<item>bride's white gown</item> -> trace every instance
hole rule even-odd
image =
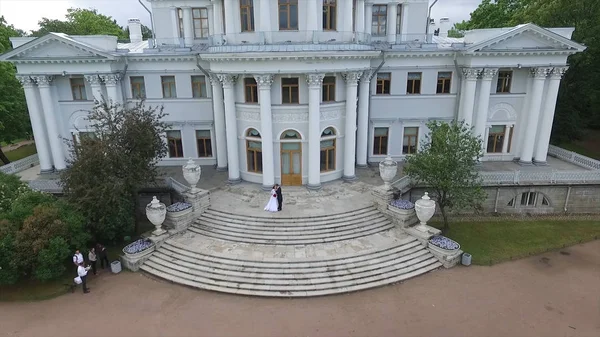
[[[266,211],[273,212],[277,212],[278,210],[278,204],[276,192],[273,188],[271,191],[271,192],[269,200],[267,204],[264,209]]]

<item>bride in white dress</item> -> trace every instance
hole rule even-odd
[[[273,212],[277,212],[278,210],[278,204],[277,195],[275,189],[272,189],[271,192],[269,200],[267,204],[264,209],[266,211]]]

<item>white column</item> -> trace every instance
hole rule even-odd
[[[228,170],[230,183],[237,183],[241,181],[240,176],[238,142],[237,123],[235,101],[234,85],[238,76],[226,74],[219,74],[218,77],[223,86],[225,119],[227,143]]]
[[[213,2],[213,10],[214,30],[214,34],[217,35],[221,35],[224,33],[223,26],[223,4],[221,0],[217,0]]]
[[[387,25],[386,29],[387,35],[387,43],[395,43],[396,39],[396,31],[397,17],[397,13],[398,3],[390,2],[387,6]]]
[[[343,1],[342,11],[343,9],[342,16],[341,14],[340,16],[338,12],[337,18],[343,17],[343,26],[341,31],[345,33],[348,32],[352,32],[353,30],[353,1],[349,0],[347,1]],[[321,15],[319,11],[319,14],[314,14],[317,15]],[[340,4],[339,0],[338,2],[338,6]]]
[[[173,41],[175,45],[179,45],[180,43],[180,38],[179,33],[180,35],[179,26],[179,22],[178,11],[177,7],[172,6],[174,7],[170,7],[172,20],[173,22],[172,26],[173,32],[173,37],[174,41]]]
[[[464,88],[465,89],[460,99],[465,101],[460,104],[464,109],[460,115],[467,126],[471,127],[473,124],[473,115],[475,99],[477,79],[481,70],[469,68],[462,69],[463,75],[463,80],[466,81]]]
[[[460,95],[457,95],[459,102],[456,103],[459,105],[458,110],[457,117],[457,121],[465,120],[464,119],[464,115],[463,117],[464,111],[464,107],[465,101],[463,98],[465,91],[466,83],[466,79],[462,76],[461,75],[460,91]]]
[[[227,141],[225,124],[223,88],[220,81],[216,76],[213,75],[209,77],[212,87],[212,97],[216,143],[217,163],[217,171],[226,171],[228,167],[228,160]]]
[[[193,45],[194,37],[194,33],[192,15],[192,11],[191,7],[182,7],[183,12],[183,16],[184,36],[185,46],[191,46]]]
[[[522,151],[522,143],[524,142],[525,134],[527,131],[526,121],[527,119],[526,111],[528,110],[530,104],[533,84],[533,79],[530,75],[527,79],[526,90],[526,94],[525,98],[521,107],[521,113],[518,114],[516,124],[516,130],[513,136],[514,138],[512,144],[514,144],[514,159],[520,159]]]
[[[259,30],[263,32],[270,32],[273,30],[271,26],[271,6],[270,8],[271,1],[269,0],[259,0],[260,2],[260,16],[257,21],[259,22]]]
[[[103,102],[104,99],[102,89],[102,82],[100,76],[96,74],[92,75],[84,75],[85,79],[91,87],[93,95],[93,99],[99,102]]]
[[[361,76],[361,72],[350,72],[343,75],[346,82],[346,107],[345,130],[344,155],[344,163],[343,180],[351,180],[355,179],[355,170],[356,138],[357,97],[357,91],[358,81]]]
[[[215,34],[214,19],[214,7],[212,4],[207,6],[207,10],[209,29],[209,36]]]
[[[545,165],[546,163],[547,156],[551,133],[557,98],[561,80],[567,68],[562,68],[555,68],[550,75],[547,92],[541,114],[541,120],[538,125],[538,129],[535,153],[534,158],[536,165]]]
[[[323,74],[308,74],[306,76],[309,92],[309,121],[308,144],[308,183],[307,188],[312,189],[318,189],[321,187],[320,180],[320,144],[321,132],[320,117],[321,89],[324,76]]]
[[[480,136],[483,142],[483,148],[485,149],[486,144],[486,140],[485,135],[488,116],[489,105],[491,88],[492,80],[497,73],[497,69],[484,69],[481,73],[481,80],[479,88],[479,94],[476,113],[475,128],[473,131],[475,136]]]
[[[531,76],[533,77],[532,94],[529,107],[526,111],[527,114],[525,127],[528,129],[520,146],[522,150],[519,163],[523,165],[531,165],[533,156],[534,146],[536,138],[536,132],[542,103],[543,93],[545,82],[549,69],[545,68],[533,68],[531,71]]]
[[[234,2],[231,0],[226,1],[224,0],[223,3],[224,8],[223,8],[225,15],[225,34],[227,35],[231,35],[235,33],[234,22],[235,19],[233,13],[234,15]]]
[[[320,12],[318,9],[317,3],[323,4],[321,0],[306,0],[307,6],[307,26],[306,30],[311,33],[315,31],[320,30],[318,26],[318,21],[317,19],[318,15],[322,13],[322,6]]]
[[[63,148],[62,139],[57,122],[57,116],[55,111],[51,85],[53,78],[52,76],[38,76],[36,79],[39,89],[48,136],[55,169],[59,171],[66,169],[66,163]]]
[[[361,34],[362,35],[365,31],[365,0],[357,0],[357,5],[355,17],[356,19],[355,26],[355,30],[356,32]],[[361,40],[365,38],[362,36],[359,36],[360,41]]]
[[[122,93],[118,85],[120,80],[120,74],[108,74],[100,76],[103,80],[106,87],[108,99],[114,103],[121,104],[123,101]]]
[[[49,173],[53,171],[53,166],[51,153],[48,139],[44,124],[44,120],[43,113],[40,109],[40,103],[37,98],[36,92],[35,83],[30,76],[16,76],[24,88],[26,100],[34,137],[38,156],[40,164],[40,173]]]
[[[359,89],[358,112],[357,141],[356,139],[356,165],[359,167],[367,167],[368,147],[368,140],[369,104],[370,82],[371,70],[367,70],[362,75],[360,81]]]
[[[260,131],[262,143],[262,166],[263,170],[262,174],[263,182],[263,189],[270,190],[275,183],[274,174],[274,152],[272,119],[271,104],[271,87],[273,80],[273,75],[268,74],[266,75],[256,75],[254,76],[257,83],[259,99],[261,124],[261,129]]]
[[[408,11],[409,13],[408,6],[408,2],[404,2],[403,4],[402,2],[402,9],[401,7],[402,15],[401,29],[402,41],[412,40],[411,39],[409,35],[408,37]]]
[[[502,152],[503,154],[507,154],[509,153],[508,148],[510,136],[510,132],[512,128],[512,125],[508,124],[505,125],[505,130],[504,134]]]
[[[372,7],[373,3],[371,2],[365,2],[365,14],[364,29],[364,33],[370,35],[372,32]]]

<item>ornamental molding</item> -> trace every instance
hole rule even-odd
[[[356,85],[361,77],[362,73],[363,72],[345,72],[347,73],[343,73],[342,76],[348,85]]]
[[[101,78],[100,79],[100,75],[95,74],[93,75],[84,75],[85,80],[91,85],[94,86],[101,85],[103,82]]]
[[[273,123],[289,123],[304,122],[308,122],[308,112],[301,112],[297,113],[279,113],[273,114]]]
[[[256,81],[258,87],[264,89],[270,89],[271,86],[273,82],[274,76],[271,74],[263,74],[261,75],[254,75],[254,77]]]
[[[320,120],[322,121],[337,120],[343,117],[345,110],[343,106],[333,106],[332,108],[326,107],[321,106],[320,113]]]
[[[544,79],[550,74],[552,70],[551,68],[544,67],[540,67],[538,68],[531,68],[530,71],[530,75],[532,78],[539,79]]]
[[[28,75],[17,75],[16,78],[19,81],[23,87],[32,87],[36,84],[33,78],[32,78]]]
[[[243,110],[239,110],[237,111],[236,112],[236,116],[238,120],[243,121],[252,122],[256,122],[260,121],[260,113],[258,112]]]
[[[100,75],[101,79],[103,80],[106,85],[116,85],[121,79],[121,75],[119,74],[102,74],[104,75]]]
[[[562,79],[568,69],[568,67],[556,67],[558,68],[554,68],[551,73],[550,76],[552,79],[558,79],[558,80]]]
[[[463,68],[462,71],[463,77],[467,80],[476,80],[479,78],[481,71],[481,69],[473,68]]]
[[[481,72],[481,78],[485,80],[490,80],[490,81],[497,75],[498,71],[498,69],[489,69],[487,68],[482,71]]]
[[[364,70],[362,74],[360,79],[360,83],[364,83],[366,84],[370,83],[371,77],[373,75],[374,71],[373,69],[366,69],[368,70]]]
[[[166,124],[170,126],[182,127],[187,126],[208,126],[212,127],[214,122],[210,121],[200,121],[184,120],[182,121],[165,121]]]
[[[54,80],[54,76],[36,76],[32,77],[38,85],[39,86],[50,86],[53,80]]]
[[[206,61],[215,62],[229,62],[252,61],[260,62],[267,61],[318,61],[341,60],[369,60],[380,56],[381,52],[377,51],[368,50],[366,51],[359,51],[348,53],[341,51],[337,53],[331,54],[322,51],[318,52],[302,53],[303,52],[289,53],[275,52],[261,53],[243,52],[237,53],[218,53],[201,54],[201,59]]]
[[[238,76],[237,75],[225,74],[216,74],[217,77],[222,84],[224,88],[227,87],[233,87],[236,81]]]
[[[507,103],[499,103],[490,107],[488,114],[488,119],[492,121],[516,121],[517,117],[517,113],[515,108],[511,104]]]
[[[307,74],[306,77],[306,81],[308,85],[309,88],[320,88],[322,84],[324,78],[324,74]]]

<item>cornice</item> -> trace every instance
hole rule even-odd
[[[208,54],[200,54],[201,60],[216,62],[255,61],[271,61],[304,60],[318,61],[321,60],[338,60],[361,59],[372,59],[380,56],[381,52],[379,51],[359,51],[351,53],[341,52],[336,53],[326,52],[305,52],[291,53],[287,52],[251,53],[242,53],[234,54],[230,53]]]

